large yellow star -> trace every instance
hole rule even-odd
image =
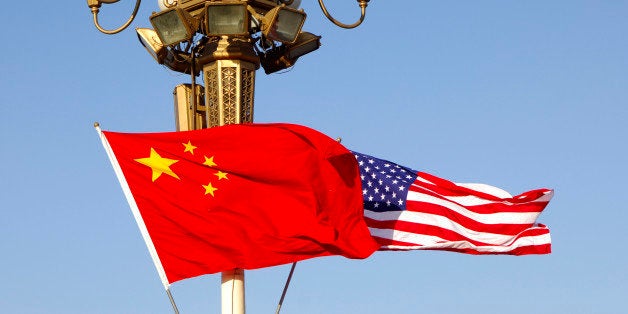
[[[170,166],[179,160],[170,159],[162,157],[151,147],[150,156],[146,158],[134,159],[138,162],[152,169],[152,180],[153,182],[158,178],[164,173],[165,173],[179,180],[179,178],[170,168]]]
[[[217,165],[214,161],[214,156],[213,156],[209,158],[206,156],[204,156],[205,160],[205,162],[203,164],[210,167],[217,166]]]
[[[182,143],[185,147],[184,153],[186,152],[190,152],[193,156],[194,154],[194,149],[198,148],[190,143],[192,142],[190,141],[187,142],[189,143]]]
[[[219,189],[213,187],[211,183],[211,182],[207,184],[209,185],[203,185],[203,186],[205,189],[205,195],[210,194],[212,195],[210,196],[214,196],[214,192]]]

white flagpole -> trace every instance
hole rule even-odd
[[[245,300],[244,277],[244,269],[235,269],[230,271],[225,271],[221,273],[221,294],[222,314],[245,314]]]

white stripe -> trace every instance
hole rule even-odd
[[[429,195],[413,191],[409,191],[407,197],[407,201],[413,201],[429,203],[441,206],[459,214],[481,223],[488,224],[531,224],[535,222],[540,213],[540,212],[503,213],[481,214],[473,212],[464,207],[452,202]]]
[[[444,240],[438,237],[430,236],[417,235],[404,232],[387,229],[383,229],[369,228],[373,237],[374,236],[387,239],[391,239],[390,234],[393,233],[392,240],[418,244],[417,246],[399,245],[385,245],[381,248],[409,250],[442,249],[471,249],[480,252],[503,253],[511,251],[519,247],[526,246],[537,246],[551,243],[551,238],[549,232],[541,235],[521,237],[512,243],[507,245],[483,246],[478,246],[466,241],[448,241],[437,243]]]
[[[161,280],[166,290],[168,290],[170,285],[167,278],[165,271],[154,246],[135,200],[131,192],[127,182],[122,172],[121,168],[113,151],[105,136],[101,131],[99,127],[96,127],[101,139],[103,145],[118,179],[118,180],[125,195],[137,224],[148,249]]]
[[[467,188],[476,191],[487,194],[492,195],[499,198],[512,198],[512,195],[508,192],[499,188],[490,185],[478,183],[454,183],[455,185]],[[435,186],[439,186],[438,185],[424,178],[419,175],[416,180],[425,183]]]
[[[504,190],[490,185],[479,183],[455,183],[456,185],[477,191],[483,193],[495,196],[501,198],[512,198],[512,195],[508,192]]]
[[[512,195],[508,192],[504,190],[497,187],[485,184],[479,183],[454,183],[455,185],[463,187],[483,193],[487,194],[492,195],[499,198],[512,198]],[[418,175],[416,180],[425,183],[435,186],[438,185]]]

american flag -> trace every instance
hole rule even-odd
[[[549,230],[546,226],[535,222],[552,197],[554,191],[547,189],[532,190],[513,197],[505,191],[498,188],[482,184],[458,184],[384,160],[354,152],[359,165],[364,203],[364,217],[371,234],[381,246],[379,250],[445,250],[473,254],[505,254],[514,255],[537,254],[547,254],[551,252],[551,240]]]

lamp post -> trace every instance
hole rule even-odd
[[[136,28],[138,39],[158,64],[164,65],[173,71],[190,74],[191,83],[176,86],[174,90],[175,123],[178,132],[232,124],[253,122],[255,79],[256,70],[262,67],[267,75],[292,67],[300,57],[319,48],[321,37],[301,30],[307,15],[303,10],[298,10],[301,0],[157,0],[161,11],[152,14],[149,18],[153,28]],[[222,273],[222,314],[245,314],[244,289],[244,269],[236,269]],[[127,28],[136,16],[141,0],[137,0],[131,16],[123,25],[116,29],[108,30],[100,26],[98,16],[102,4],[111,4],[120,0],[87,0],[96,28],[106,34],[115,34]],[[369,0],[357,0],[362,12],[358,21],[350,25],[339,22],[330,15],[322,0],[318,0],[324,15],[337,26],[345,28],[354,28],[362,23]],[[196,78],[200,75],[203,80],[203,85],[196,84]]]

